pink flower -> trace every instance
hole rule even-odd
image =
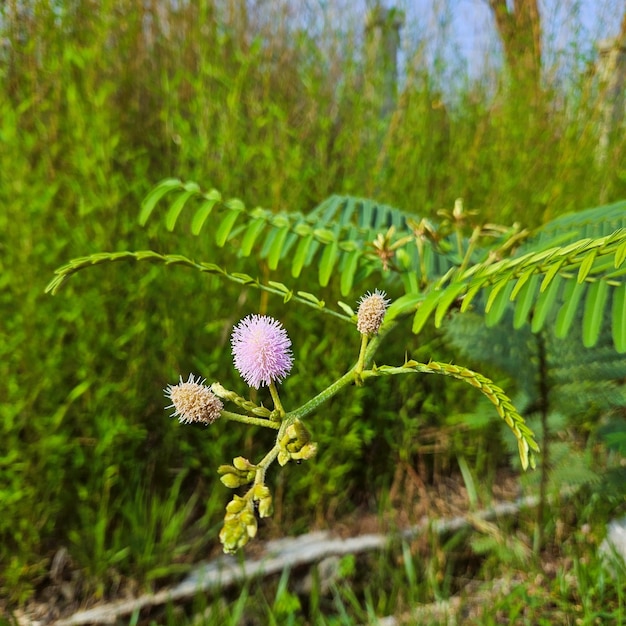
[[[181,375],[178,385],[170,385],[164,390],[166,396],[173,403],[167,407],[175,409],[171,417],[178,417],[181,423],[201,422],[207,425],[216,421],[220,416],[223,406],[222,402],[200,378],[196,381],[190,373],[188,381],[184,382]]]
[[[231,338],[232,351],[235,367],[248,385],[257,389],[263,385],[268,385],[272,382],[284,379],[291,369],[293,362],[293,358],[290,348],[291,342],[283,326],[276,320],[268,316],[252,315],[246,317],[235,326]]]

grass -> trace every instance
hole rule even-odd
[[[415,543],[399,542],[383,552],[326,560],[308,572],[284,570],[282,574],[256,581],[212,595],[200,595],[186,605],[169,605],[160,611],[134,616],[128,624],[242,624],[347,625],[383,623],[384,617],[394,615],[399,624],[463,623],[472,624],[621,624],[625,613],[624,572],[611,575],[596,554],[598,532],[583,519],[583,529],[568,528],[563,544],[553,543],[537,557],[527,556],[514,562],[500,559],[501,553],[478,557],[471,548],[472,534],[465,531],[441,537],[433,535]],[[521,515],[510,530],[518,536],[530,535],[529,515]],[[580,502],[570,509],[550,511],[554,516],[566,516],[580,509]]]
[[[164,411],[163,387],[191,371],[235,386],[227,342],[229,330],[240,317],[263,308],[287,322],[301,361],[283,390],[291,403],[313,394],[345,367],[346,354],[333,347],[350,341],[329,322],[285,311],[280,302],[259,301],[255,295],[177,269],[166,277],[156,268],[97,268],[54,298],[42,294],[54,268],[71,258],[98,251],[150,248],[207,259],[208,241],[137,226],[140,199],[161,177],[176,176],[218,186],[226,196],[240,195],[246,204],[306,211],[333,192],[368,195],[431,218],[461,195],[467,208],[481,208],[485,219],[500,222],[521,215],[530,226],[562,212],[624,197],[624,137],[616,136],[604,165],[595,160],[597,115],[584,71],[546,89],[546,115],[531,116],[508,98],[501,75],[458,78],[447,87],[447,69],[423,63],[421,40],[409,52],[407,82],[389,119],[381,119],[375,103],[361,97],[360,24],[320,19],[307,30],[280,7],[270,20],[238,3],[193,3],[159,13],[130,1],[100,3],[97,13],[86,0],[56,9],[49,3],[33,0],[1,6],[0,107],[0,231],[0,308],[4,332],[0,334],[0,510],[0,609],[14,610],[61,584],[50,573],[55,556],[66,548],[70,559],[62,577],[81,577],[80,600],[112,598],[122,587],[145,590],[172,579],[214,549],[225,497],[213,468],[239,451],[252,455],[261,440],[236,429],[207,432],[173,425]],[[459,425],[467,411],[467,395],[433,380],[419,387],[380,381],[339,400],[316,423],[321,452],[314,462],[289,474],[275,474],[276,514],[267,534],[293,533],[344,518],[374,496],[385,500],[398,466],[417,468],[428,484],[445,476],[459,458],[467,476],[494,476],[508,460],[490,423],[469,432]],[[368,586],[347,571],[332,588],[312,592],[308,609],[285,577],[268,590],[252,585],[213,608],[215,623],[234,623],[255,611],[281,624],[298,600],[305,620],[347,623],[433,599],[433,589],[445,597],[454,587],[454,573],[436,560],[410,565],[401,550],[396,561],[376,562],[380,585]],[[576,617],[599,610],[598,599],[618,612],[624,601],[610,581],[594,584],[594,562],[574,571],[582,590],[571,614]],[[417,358],[453,358],[442,337],[423,334],[418,345],[399,336],[387,348],[396,355],[410,349]],[[211,249],[220,264],[255,274],[266,269]],[[440,434],[434,456],[417,441],[429,428]],[[562,583],[561,598],[572,592],[564,572]],[[439,554],[458,549],[452,544],[432,547]],[[339,296],[331,285],[323,295],[330,301]]]

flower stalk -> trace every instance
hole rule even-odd
[[[246,383],[254,389],[267,385],[274,406],[273,410],[260,406],[217,383],[208,387],[190,375],[189,380],[167,388],[166,396],[171,399],[174,414],[182,423],[195,421],[210,424],[220,417],[226,420],[277,430],[274,445],[256,465],[242,456],[234,458],[232,465],[220,465],[218,471],[222,484],[231,489],[247,488],[243,496],[235,494],[227,506],[222,529],[219,535],[225,552],[235,552],[255,537],[258,529],[257,516],[263,518],[272,514],[273,502],[271,493],[265,482],[267,470],[276,460],[281,467],[292,461],[299,462],[313,458],[318,448],[302,419],[349,385],[361,385],[372,377],[416,373],[439,374],[460,379],[481,391],[495,406],[498,413],[516,435],[523,468],[534,467],[533,451],[539,450],[533,434],[502,390],[486,377],[461,366],[437,362],[421,363],[409,359],[400,367],[373,365],[374,356],[384,338],[397,324],[397,319],[383,324],[389,302],[384,292],[376,290],[361,297],[357,315],[357,329],[360,334],[359,354],[355,365],[318,394],[294,410],[286,411],[280,399],[277,384],[287,376],[293,365],[290,340],[282,324],[267,316],[252,315],[245,318],[234,327],[231,342],[234,365]],[[236,413],[225,409],[222,400],[233,403],[248,414]]]

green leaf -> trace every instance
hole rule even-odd
[[[356,314],[355,312],[348,304],[341,301],[336,302],[340,308],[350,317],[354,317]]]
[[[496,282],[495,282],[490,290],[485,307],[486,313],[489,313],[495,301],[501,294],[511,278],[511,274],[508,273],[500,279]],[[513,283],[511,281],[511,292],[513,288]],[[507,298],[511,295],[509,291]]]
[[[477,281],[470,286],[465,295],[461,304],[460,312],[465,312],[469,308],[472,301],[485,285],[482,281]]]
[[[258,283],[258,279],[256,279],[247,274],[244,273],[232,272],[231,277],[242,282],[242,283],[246,285]]]
[[[556,301],[557,296],[560,290],[562,281],[563,279],[557,275],[544,292],[540,294],[537,300],[531,325],[531,329],[534,334],[540,331],[544,324],[548,315],[552,309]]]
[[[540,288],[540,292],[543,293],[547,288],[559,271],[566,259],[563,258],[551,264],[546,272]]]
[[[442,291],[437,290],[428,294],[417,310],[413,320],[412,331],[414,334],[418,334],[422,329],[426,322],[437,305],[442,295]]]
[[[216,243],[220,248],[224,245],[233,227],[236,220],[239,215],[240,211],[236,210],[229,210],[222,220],[216,232],[215,239]]]
[[[327,286],[333,271],[338,251],[338,243],[335,241],[329,245],[325,246],[324,251],[320,260],[318,276],[319,284],[323,287]]]
[[[246,257],[250,255],[255,242],[258,236],[261,232],[266,224],[266,220],[262,218],[259,218],[252,221],[248,226],[241,242],[240,251],[242,255]]]
[[[577,279],[579,283],[583,282],[587,277],[592,268],[594,262],[598,251],[594,248],[591,252],[586,255],[581,264],[579,270]]]
[[[435,326],[439,328],[447,311],[460,294],[466,289],[466,283],[453,283],[440,293],[439,301],[436,308],[435,319]]]
[[[192,234],[199,235],[204,224],[210,215],[215,204],[220,201],[221,198],[220,193],[214,190],[215,196],[213,197],[208,197],[204,200],[202,202],[196,211],[192,220],[191,227]]]
[[[418,304],[424,300],[424,295],[421,293],[410,293],[392,301],[386,313],[385,320],[390,321],[399,316],[411,313],[417,309]]]
[[[322,309],[325,305],[325,301],[318,299],[315,295],[308,292],[298,291],[297,295],[303,299],[315,304]]]
[[[514,283],[507,278],[501,281],[494,286],[490,295],[490,306],[488,311],[486,311],[485,321],[486,327],[493,327],[499,322],[510,303],[510,296],[514,287]],[[499,288],[495,296],[491,297],[493,293],[499,287]],[[498,286],[503,283],[504,283],[502,287]]]
[[[608,283],[603,280],[599,280],[590,284],[587,293],[585,302],[583,322],[583,345],[588,348],[594,346],[598,339],[603,322],[604,310],[608,293]]]
[[[313,231],[313,233],[318,241],[324,244],[329,244],[336,241],[336,235],[332,230],[320,228],[318,228]]]
[[[345,263],[341,273],[340,290],[343,297],[349,294],[352,287],[355,274],[358,266],[358,262],[361,256],[361,252],[357,249],[349,253],[345,258]]]
[[[277,232],[270,249],[268,257],[268,266],[270,270],[274,270],[278,267],[285,240],[290,231],[289,225],[277,231]]]
[[[315,239],[312,233],[304,238],[300,239],[292,260],[292,268],[291,273],[294,278],[298,278],[304,265],[309,248]]]
[[[626,352],[626,284],[622,284],[613,290],[612,315],[612,333],[614,345],[617,352],[622,353]]]
[[[620,267],[626,258],[626,240],[617,248],[614,259],[614,265],[616,269]]]
[[[535,268],[531,267],[522,273],[518,279],[512,292],[510,296],[511,301],[515,300],[518,294],[522,288],[533,275],[535,275]]]
[[[539,278],[538,274],[533,274],[528,281],[524,282],[522,288],[516,292],[517,298],[515,307],[513,324],[515,329],[520,329],[526,323],[529,314],[536,300],[537,289]],[[513,300],[515,288],[509,297]]]
[[[192,190],[179,194],[175,201],[171,205],[166,215],[166,227],[170,232],[173,231],[177,220],[185,205],[189,199],[197,194],[197,192]]]
[[[268,285],[276,289],[281,292],[284,296],[284,303],[288,302],[293,297],[293,291],[286,286],[282,283],[274,281],[268,281]]]
[[[563,296],[563,304],[558,313],[555,325],[555,334],[557,338],[566,338],[577,311],[581,298],[587,287],[586,283],[580,283],[570,279],[566,285]]]
[[[141,204],[141,209],[139,217],[139,221],[140,225],[144,226],[149,218],[156,205],[162,197],[172,190],[181,188],[182,182],[178,179],[174,178],[170,178],[162,181],[153,189],[150,191]]]

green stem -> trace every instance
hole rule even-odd
[[[360,363],[358,363],[328,387],[296,410],[289,412],[288,417],[290,423],[297,418],[301,418],[312,412],[325,402],[331,398],[348,385],[356,382],[357,376],[359,376],[357,369]],[[363,357],[362,368],[369,367],[380,344],[387,334],[397,326],[396,321],[382,326],[377,335],[367,339],[367,345]]]
[[[279,447],[277,443],[274,446],[257,465],[257,468],[254,483],[255,485],[264,483],[266,471],[276,458],[279,452]]]
[[[269,385],[269,389],[275,408],[278,412],[281,420],[283,419],[286,414],[279,397],[277,389],[273,381],[271,381]]]
[[[289,413],[288,418],[290,423],[297,418],[301,418],[313,412],[315,409],[335,395],[342,389],[355,381],[355,368],[352,368],[341,377],[324,390],[297,409]]]
[[[270,421],[266,419],[257,418],[224,410],[221,413],[221,417],[231,421],[235,421],[251,425],[261,426],[277,430],[281,427],[279,423]]]
[[[361,342],[359,355],[357,363],[355,368],[355,372],[358,376],[363,370],[365,365],[365,359],[367,344],[368,346],[369,336],[366,334],[361,334]]]
[[[469,264],[473,252],[476,246],[478,236],[480,232],[480,228],[476,227],[473,232],[471,237],[469,241],[468,247],[464,255],[460,266],[459,266],[457,274],[460,276],[465,270]]]

